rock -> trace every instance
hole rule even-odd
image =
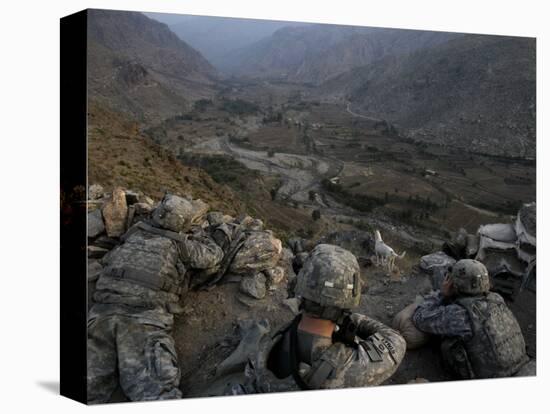
[[[104,190],[102,186],[98,184],[93,184],[89,187],[88,194],[88,199],[91,200],[96,200],[102,197],[103,195]]]
[[[94,245],[100,247],[110,250],[114,248],[115,246],[119,244],[119,241],[116,239],[108,237],[108,236],[103,235],[94,240]]]
[[[259,231],[263,230],[264,226],[263,222],[259,219],[255,219],[250,216],[245,214],[241,214],[236,220],[235,218],[235,222],[239,224],[243,227],[249,230],[255,230]]]
[[[103,257],[109,250],[101,247],[91,245],[87,247],[87,257],[93,259],[99,259]]]
[[[207,221],[209,225],[214,226],[224,223],[224,217],[223,213],[216,211],[212,211],[214,212],[209,212],[207,215]]]
[[[101,211],[98,209],[88,213],[88,221],[87,225],[88,229],[88,238],[94,238],[98,236],[105,231],[105,228],[103,220]]]
[[[283,304],[287,306],[291,311],[294,315],[298,315],[300,312],[299,305],[300,307],[300,300],[297,298],[288,298],[283,301]]]
[[[147,203],[142,202],[138,202],[138,203],[133,204],[133,206],[135,210],[135,214],[138,216],[145,216],[150,214],[153,210],[153,206]]]
[[[87,203],[87,211],[89,212],[94,211],[98,209],[101,209],[104,203],[104,199],[101,199],[97,200],[89,200]]]
[[[149,197],[145,195],[140,195],[138,202],[141,203],[146,204],[154,208],[155,204],[154,200]]]
[[[139,194],[133,191],[128,190],[125,192],[126,202],[128,206],[129,206],[139,202]]]
[[[263,299],[266,295],[266,276],[262,273],[258,273],[253,276],[243,277],[241,281],[240,287],[240,291],[252,297],[258,299]]]
[[[125,232],[128,209],[126,202],[125,192],[120,188],[115,188],[110,199],[104,205],[102,211],[106,230],[108,237],[120,237]]]
[[[87,277],[88,282],[92,282],[96,281],[99,277],[103,269],[102,265],[96,260],[88,260],[88,264]]]
[[[126,228],[130,228],[133,224],[134,219],[135,215],[135,209],[134,205],[130,205],[128,208],[128,211],[126,224]]]

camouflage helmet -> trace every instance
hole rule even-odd
[[[208,205],[200,200],[194,200],[190,198],[185,198],[167,193],[159,204],[152,213],[152,219],[155,224],[166,229],[177,232],[187,231],[192,225],[196,225],[200,223],[208,210]]]
[[[295,290],[296,295],[304,299],[306,303],[311,302],[320,308],[330,308],[340,310],[349,310],[359,305],[361,294],[361,288],[360,269],[356,257],[350,252],[338,246],[326,244],[319,244],[312,251],[306,260],[297,277],[297,284]]]
[[[474,295],[488,292],[490,288],[489,274],[484,264],[476,260],[468,259],[464,259],[457,262],[453,267],[451,273],[453,284],[457,292],[468,295]]]

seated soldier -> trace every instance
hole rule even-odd
[[[264,337],[256,356],[249,361],[245,370],[247,380],[228,391],[234,394],[281,391],[288,390],[281,387],[282,379],[292,376],[300,389],[326,389],[378,385],[392,376],[403,359],[406,347],[404,339],[394,330],[369,317],[351,312],[359,303],[361,296],[361,283],[359,266],[354,255],[348,251],[337,246],[322,244],[315,247],[298,275],[296,294],[302,298],[302,312],[288,325],[272,337]]]
[[[413,321],[418,330],[442,337],[441,349],[444,366],[454,376],[460,379],[505,377],[513,375],[528,361],[524,339],[518,323],[500,295],[489,291],[489,276],[486,267],[478,260],[464,259],[457,262],[446,276],[440,291],[428,297],[418,306],[413,315]]]

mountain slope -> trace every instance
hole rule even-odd
[[[302,82],[318,84],[358,66],[366,65],[389,55],[409,53],[420,48],[430,47],[461,35],[449,33],[345,26],[325,25],[318,24],[298,27],[285,27],[275,32],[272,36],[239,51],[232,55],[232,61],[227,63],[233,73],[252,77],[277,78],[295,82]]]
[[[202,16],[187,16],[185,20],[169,26],[171,30],[182,39],[198,50],[214,65],[220,70],[225,70],[227,62],[230,61],[234,52],[273,34],[276,30],[294,23],[276,21],[229,18]]]
[[[194,100],[212,95],[217,72],[201,54],[182,41],[165,25],[149,18],[140,13],[120,11],[100,10],[88,10],[88,83],[90,93],[94,99],[103,99],[118,110],[129,113],[143,120],[158,120],[179,112]]]
[[[140,125],[133,120],[92,99],[88,106],[88,174],[90,183],[99,183],[109,190],[117,186],[129,188],[138,188],[153,197],[160,199],[166,190],[178,194],[191,194],[196,198],[200,198],[209,203],[212,208],[222,210],[232,214],[240,212],[243,207],[237,196],[230,189],[217,183],[203,170],[183,165],[171,154],[140,133]]]
[[[496,155],[535,157],[535,143],[536,68],[534,39],[496,36],[468,35],[429,49],[423,49],[406,56],[388,58],[374,64],[355,69],[324,84],[322,88],[326,95],[346,97],[351,100],[354,110],[363,114],[385,119],[398,125],[404,133],[418,140],[447,144],[484,153]]]

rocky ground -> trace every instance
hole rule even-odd
[[[289,322],[297,313],[297,303],[289,291],[289,281],[296,277],[290,266],[291,251],[288,247],[285,251],[287,267],[283,278],[278,283],[264,284],[265,296],[252,289],[243,289],[240,277],[229,276],[220,284],[208,290],[188,292],[182,299],[183,312],[175,317],[174,336],[182,375],[181,388],[185,397],[201,397],[222,389],[227,378],[215,375],[221,364],[237,347],[241,338],[242,328],[247,321],[267,320],[272,333]],[[384,269],[373,264],[373,241],[370,233],[358,231],[336,231],[318,241],[337,244],[353,252],[358,258],[361,267],[363,286],[360,306],[356,311],[370,316],[390,325],[396,313],[420,296],[433,290],[432,277],[419,267],[420,256],[413,251],[398,261],[394,272],[389,273]],[[437,353],[437,344],[433,342],[417,350],[409,350],[395,375],[385,384],[403,384],[411,382],[442,381],[450,379],[441,366]],[[519,321],[525,336],[530,357],[536,357],[536,296],[532,285],[526,288],[510,305]],[[104,229],[94,227],[102,224],[92,221],[90,225],[94,236],[89,252],[89,305],[93,304],[93,296],[97,266],[95,259],[109,249],[105,242],[108,237],[102,236]],[[129,206],[133,210],[146,207],[140,205],[145,204],[152,208],[154,201],[138,192],[127,191],[126,198],[135,201]],[[103,208],[103,218],[107,227],[113,230],[113,223],[122,221],[119,208]],[[125,401],[124,395],[119,389],[113,397],[113,401]],[[92,186],[90,193],[101,197],[101,189]],[[119,204],[124,204],[124,193],[119,193]],[[313,243],[304,239],[305,248],[312,247]],[[91,204],[92,208],[101,203],[101,199]],[[118,203],[114,200],[106,202],[114,205]],[[90,217],[94,216],[97,208],[90,213]],[[293,387],[291,380],[288,387]]]

